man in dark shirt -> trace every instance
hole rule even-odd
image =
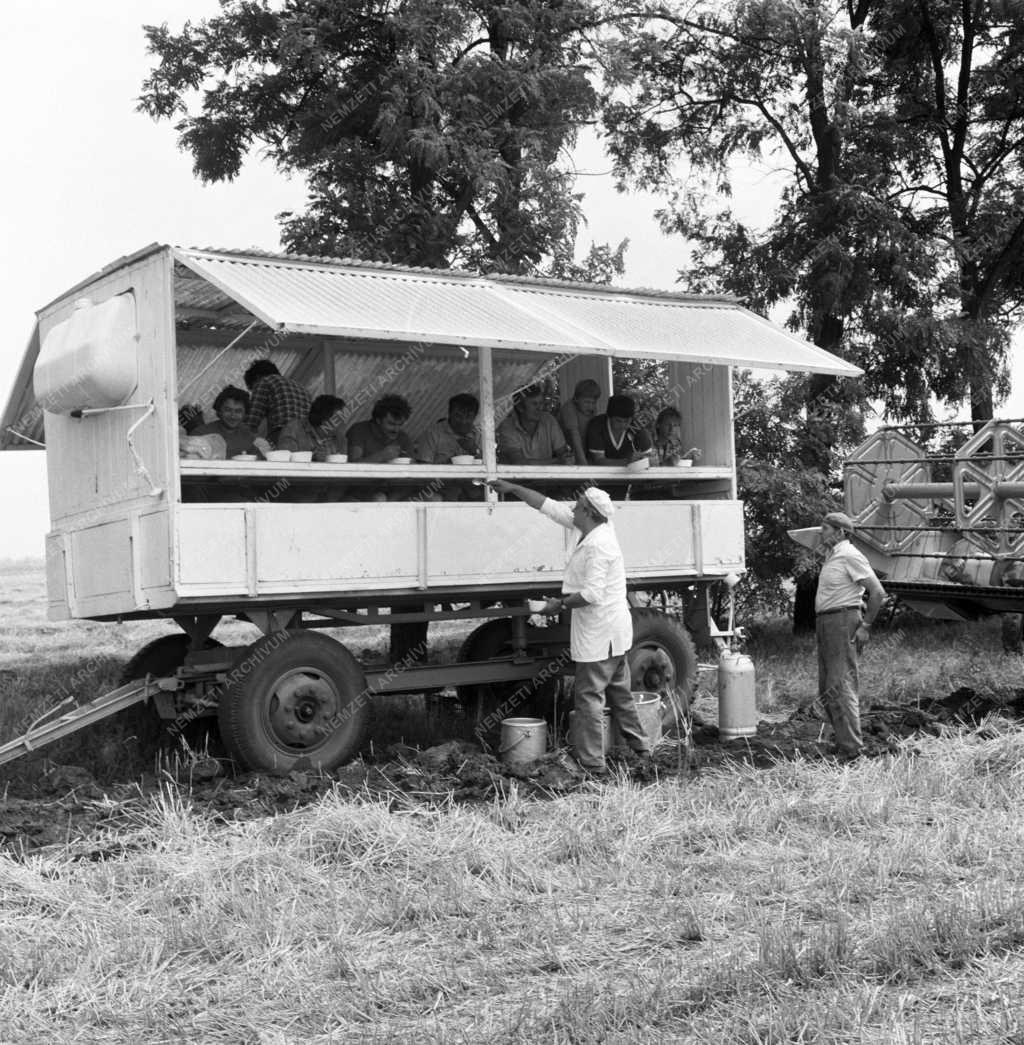
[[[267,438],[276,446],[281,430],[292,420],[306,420],[311,404],[311,398],[307,390],[297,382],[280,374],[276,365],[269,360],[263,359],[253,363],[244,374],[245,383],[252,396],[246,423],[254,432],[258,432],[260,424],[265,420]]]
[[[593,418],[587,426],[586,447],[589,460],[593,464],[619,463],[624,464],[647,457],[652,444],[648,433],[634,423],[635,403],[630,397],[622,394],[616,394],[609,397],[606,413]]]
[[[376,402],[373,408],[371,420],[357,423],[349,428],[346,437],[350,462],[377,463],[386,463],[400,457],[413,457],[413,443],[402,427],[411,415],[411,407],[404,397],[397,395],[386,395]]]

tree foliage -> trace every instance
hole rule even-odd
[[[587,64],[586,31],[596,17],[590,0],[487,2],[432,0],[380,3],[375,0],[224,0],[219,15],[174,33],[166,26],[146,28],[150,51],[159,60],[144,84],[140,107],[157,119],[174,119],[182,148],[193,155],[196,175],[209,182],[234,179],[250,151],[260,146],[283,171],[302,173],[309,183],[309,205],[303,213],[282,215],[282,236],[288,250],[325,255],[346,255],[441,267],[456,262],[482,269],[520,272],[570,255],[582,213],[566,157],[580,126],[594,118],[598,101]]]

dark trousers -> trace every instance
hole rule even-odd
[[[816,630],[819,672],[819,696],[833,729],[837,746],[844,755],[858,755],[863,748],[859,712],[859,682],[856,647],[853,639],[861,621],[860,608],[852,607],[836,612],[818,615],[816,619]]]
[[[606,702],[611,710],[613,727],[617,726],[630,748],[639,754],[649,754],[650,748],[649,741],[641,725],[632,695],[629,669],[625,654],[594,662],[577,662],[575,668],[575,712],[574,739],[577,758],[584,767],[595,769],[605,768],[603,744],[603,710]]]

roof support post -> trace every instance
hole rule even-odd
[[[488,346],[479,346],[478,351],[478,364],[481,440],[482,457],[486,475],[488,479],[496,477],[496,445],[493,382],[493,358],[492,349]],[[494,503],[497,499],[497,493],[488,485],[485,489],[487,502]]]
[[[335,354],[334,349],[330,341],[324,340],[322,344],[322,350],[323,390],[325,394],[336,395],[337,391],[335,364]]]

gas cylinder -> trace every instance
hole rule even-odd
[[[750,658],[744,654],[728,650],[721,653],[718,666],[718,687],[719,733],[721,739],[728,740],[755,735],[758,721],[755,691],[755,668]]]

